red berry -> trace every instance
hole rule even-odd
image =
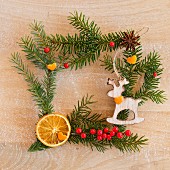
[[[76,131],[77,135],[78,134],[82,133],[82,129],[81,128],[77,128]]]
[[[64,63],[64,68],[67,68],[65,69],[69,68],[69,64],[68,63]]]
[[[107,135],[107,139],[110,140],[111,140],[112,136],[111,138],[111,135]]]
[[[109,44],[110,47],[114,47],[115,45],[115,44],[112,40]]]
[[[118,128],[117,126],[114,126],[112,130],[113,132],[117,133],[119,129]]]
[[[107,138],[107,134],[105,133],[103,133],[102,136],[103,139],[106,139]]]
[[[110,130],[107,128],[108,127],[104,128],[103,132],[104,130],[104,133],[106,133]]]
[[[153,75],[155,77],[157,77],[157,72],[154,72]]]
[[[81,133],[81,138],[84,139],[86,138],[86,134],[85,133]]]
[[[126,136],[131,136],[131,131],[130,130],[126,130],[125,133]]]
[[[95,133],[96,135],[96,130],[94,129],[90,129],[90,134],[94,135]]]
[[[120,132],[117,133],[117,138],[122,139],[123,138],[123,134]]]
[[[115,136],[115,132],[113,131],[111,131],[110,134],[110,136]]]
[[[44,52],[46,53],[50,52],[50,48],[49,47],[45,47],[47,48],[44,48]]]
[[[97,135],[102,135],[103,131],[101,130],[97,130]]]
[[[102,136],[97,136],[97,140],[101,141],[102,140]]]

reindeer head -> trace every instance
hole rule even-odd
[[[127,84],[130,82],[126,80],[126,78],[124,78],[124,79],[119,81],[119,86],[116,86],[114,80],[113,78],[113,80],[109,79],[108,80],[107,84],[112,85],[114,89],[108,92],[108,96],[111,97],[115,98],[116,97],[121,96],[121,94],[124,90],[124,89],[123,85]]]

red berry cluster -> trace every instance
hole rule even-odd
[[[94,129],[90,129],[90,134],[93,135],[97,135],[97,140],[101,141],[101,140],[105,139],[109,140],[113,139],[111,138],[116,135],[118,137],[116,138],[122,139],[124,135],[129,136],[131,136],[131,132],[130,130],[126,130],[124,133],[124,134],[121,132],[119,132],[119,128],[116,126],[114,126],[110,132],[109,129],[110,128],[105,127],[103,130],[99,129],[98,130]],[[82,129],[81,128],[77,128],[76,131],[77,134],[80,134],[81,138],[84,139],[87,137],[86,133],[82,132]]]

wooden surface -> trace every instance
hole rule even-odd
[[[67,17],[73,10],[81,11],[92,19],[100,26],[103,33],[122,30],[131,29],[139,30],[147,26],[149,30],[142,38],[142,43],[145,56],[151,50],[157,50],[161,54],[163,65],[165,69],[161,81],[160,88],[166,91],[168,99],[170,96],[170,71],[169,67],[170,59],[170,1],[168,0],[108,0],[102,1],[86,0],[82,1],[48,0],[0,0],[0,126],[0,170],[68,170],[115,170],[141,170],[145,169],[154,170],[170,170],[170,100],[166,101],[163,105],[157,105],[150,102],[139,108],[139,116],[145,118],[144,122],[134,125],[129,125],[129,129],[149,138],[149,145],[143,148],[140,153],[120,153],[117,149],[107,150],[104,154],[96,151],[92,151],[88,148],[81,146],[67,144],[61,147],[42,152],[32,153],[27,152],[28,147],[35,141],[35,124],[38,120],[37,111],[31,98],[30,94],[26,91],[27,85],[21,76],[17,74],[15,69],[11,68],[11,64],[9,60],[11,52],[20,50],[16,43],[25,34],[29,34],[28,25],[35,19],[43,22],[48,33],[60,33],[65,35],[69,32],[74,34],[75,30],[68,24]],[[112,75],[100,67],[100,61],[91,66],[77,71],[68,71],[60,73],[57,78],[57,86],[56,97],[54,102],[56,110],[67,114],[73,109],[73,105],[87,93],[95,95],[95,99],[99,102],[93,107],[94,111],[101,113],[108,116],[113,114],[114,109],[112,99],[106,95],[111,88],[106,85],[108,77],[112,78]],[[41,74],[31,64],[32,69],[38,74]]]

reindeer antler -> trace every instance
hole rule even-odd
[[[115,86],[115,84],[114,79],[112,79],[108,78],[107,85],[110,85]]]

